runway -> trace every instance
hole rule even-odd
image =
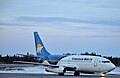
[[[85,75],[75,76],[71,75],[59,76],[56,74],[32,74],[28,73],[30,74],[22,73],[0,73],[0,78],[120,78],[120,75],[107,75],[104,77],[100,77],[97,75]]]

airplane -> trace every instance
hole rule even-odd
[[[55,55],[49,54],[51,53],[47,51],[38,33],[39,32],[34,32],[35,45],[37,57],[36,60],[39,62],[35,63],[37,62],[31,62],[17,61],[15,62],[22,63],[20,62],[25,63],[39,65],[47,66],[48,67],[44,69],[48,72],[58,73],[59,76],[64,76],[64,74],[68,71],[72,71],[74,72],[74,76],[79,76],[81,72],[82,73],[92,74],[95,73],[100,73],[101,75],[102,77],[102,75],[107,73],[113,70],[113,68],[114,70],[116,66],[109,60],[103,57],[96,56],[84,55],[67,55],[69,56],[65,55]]]

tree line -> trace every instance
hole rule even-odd
[[[13,64],[14,62],[12,61],[25,61],[32,62],[36,62],[36,59],[34,57],[30,56],[19,56],[15,55],[11,56],[8,55],[4,56],[0,55],[0,64]]]
[[[35,60],[37,59],[32,56],[20,56],[16,55],[10,56],[8,55],[4,56],[0,55],[0,64],[13,64],[13,61],[23,61],[34,62],[38,62]],[[96,56],[103,57],[108,59],[117,66],[120,66],[120,57],[115,57],[109,56],[111,57],[98,55],[97,54],[92,52],[93,53],[91,53],[85,52],[87,53],[82,53],[77,55],[89,55]],[[78,54],[74,54],[66,53],[68,54],[63,54],[66,55],[76,55]]]

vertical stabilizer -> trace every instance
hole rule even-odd
[[[50,54],[45,48],[42,42],[42,41],[39,36],[38,32],[34,32],[35,45],[36,49],[37,56],[41,58],[45,57],[50,55]]]

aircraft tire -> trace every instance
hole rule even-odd
[[[75,71],[74,76],[79,76],[81,74],[77,71]]]
[[[58,73],[59,76],[64,76],[64,73]]]

